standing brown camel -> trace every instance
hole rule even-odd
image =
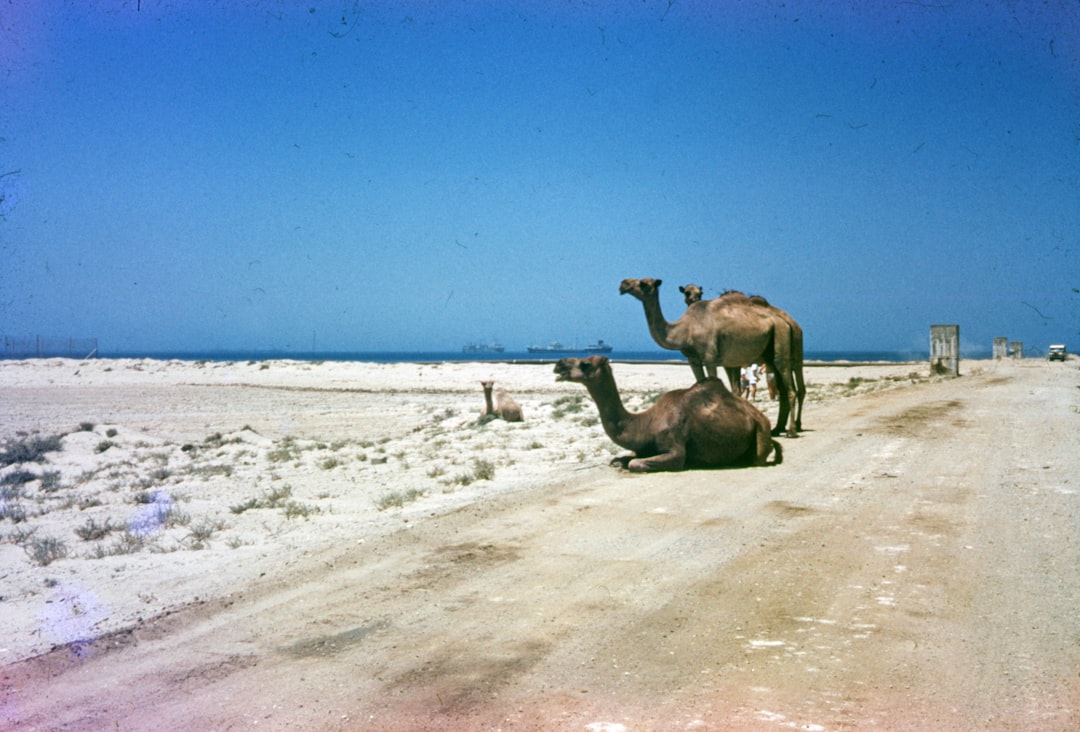
[[[804,360],[802,327],[785,311],[772,306],[766,298],[760,295],[745,296],[741,291],[728,290],[719,297],[745,297],[751,303],[767,309],[772,316],[780,321],[789,329],[791,342],[790,351],[791,372],[794,386],[794,400],[793,405],[795,430],[802,431],[801,417],[806,390],[803,374]],[[687,306],[702,300],[703,289],[694,283],[678,287]],[[734,384],[733,378],[737,378],[738,370],[733,367],[725,367],[730,383]],[[770,393],[774,387],[770,384]]]
[[[481,384],[484,392],[485,402],[485,409],[481,416],[494,415],[508,422],[524,422],[521,408],[509,394],[501,388],[493,391],[494,381],[482,381]]]
[[[665,320],[659,302],[660,279],[623,279],[619,294],[630,294],[642,302],[650,332],[655,342],[663,348],[680,351],[686,356],[698,382],[706,381],[706,370],[710,379],[717,379],[717,367],[724,367],[732,384],[738,384],[738,369],[745,364],[764,362],[781,383],[779,412],[775,434],[780,434],[786,422],[788,437],[797,437],[796,411],[791,405],[798,399],[792,369],[792,329],[766,308],[754,304],[743,293],[729,292],[715,299],[695,302],[688,306],[684,315],[672,324]]]
[[[591,356],[584,359],[564,358],[554,366],[558,381],[569,381],[583,384],[596,404],[606,433],[616,444],[634,452],[613,461],[634,472],[673,471],[689,467],[714,467],[744,465],[765,465],[770,452],[775,451],[774,464],[782,463],[782,448],[772,437],[768,418],[747,401],[733,396],[721,381],[715,379],[662,394],[651,408],[639,413],[631,413],[624,407],[615,382],[609,360],[603,356]]]

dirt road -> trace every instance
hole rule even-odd
[[[198,603],[117,634],[84,653],[69,648],[2,668],[1,722],[23,729],[616,730],[750,729],[1080,730],[1080,374],[1075,363],[988,364],[983,373],[813,405],[801,438],[786,440],[781,467],[636,476],[589,464],[564,483],[514,492],[308,559],[223,598]]]

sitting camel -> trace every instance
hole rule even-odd
[[[494,405],[493,401],[493,381],[482,381],[481,384],[484,391],[485,409],[480,417],[493,415],[509,422],[524,422],[521,408],[509,394],[502,389],[494,390]]]
[[[631,413],[623,406],[608,358],[595,355],[582,359],[572,357],[560,360],[555,367],[557,381],[569,381],[583,384],[596,404],[606,433],[616,444],[634,452],[613,461],[634,472],[674,471],[689,467],[713,467],[747,465],[765,465],[770,452],[775,450],[774,465],[782,462],[782,446],[771,437],[769,419],[750,403],[731,394],[721,381],[715,379],[662,394],[652,407],[641,413]]]
[[[745,297],[751,303],[766,308],[774,317],[782,321],[790,331],[791,339],[790,355],[791,361],[791,372],[795,390],[794,399],[794,421],[797,432],[802,430],[801,417],[806,390],[803,374],[803,331],[796,321],[785,311],[771,305],[767,299],[760,295],[746,296],[737,290],[727,290],[719,297]],[[703,289],[694,283],[678,287],[687,306],[702,300]],[[733,380],[739,372],[735,367],[725,367],[730,383],[734,384]],[[772,379],[769,383],[770,398],[775,398],[776,384]]]
[[[738,384],[738,369],[747,364],[764,362],[775,375],[781,385],[778,421],[774,434],[779,434],[786,422],[788,437],[797,437],[797,417],[801,422],[801,410],[793,409],[792,404],[798,400],[795,380],[792,371],[796,361],[792,353],[794,336],[790,323],[778,317],[771,309],[753,302],[743,293],[731,291],[711,300],[700,300],[689,305],[682,317],[673,323],[665,321],[659,302],[660,279],[623,279],[619,294],[631,294],[643,303],[650,332],[655,342],[663,348],[680,351],[686,356],[698,382],[706,381],[706,368],[710,379],[716,379],[718,366],[724,366],[731,384]],[[802,362],[800,348],[799,367]]]

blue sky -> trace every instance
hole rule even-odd
[[[623,277],[663,278],[661,300],[670,321],[682,313],[678,285],[694,281],[710,295],[732,288],[765,295],[804,325],[807,350],[927,350],[930,323],[959,323],[965,351],[989,353],[994,335],[1024,341],[1029,349],[1080,339],[1080,4],[1063,0],[1044,3],[716,2],[701,0],[434,2],[135,0],[44,2],[0,7],[0,334],[97,337],[104,352],[229,349],[456,350],[466,341],[497,339],[513,350],[554,339],[583,344],[601,337],[623,350],[652,348],[640,303],[617,292]]]

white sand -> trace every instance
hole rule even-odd
[[[0,363],[0,437],[9,447],[35,437],[62,435],[60,451],[47,453],[42,461],[0,467],[4,493],[0,501],[0,662],[8,662],[124,627],[184,604],[228,595],[252,580],[340,542],[358,542],[502,492],[573,481],[580,471],[612,470],[606,463],[621,451],[605,436],[582,386],[555,382],[551,365],[482,363],[394,364],[275,362],[195,363],[176,361],[51,359]],[[900,386],[926,377],[926,364],[809,366],[810,393],[803,423],[812,428],[816,401]],[[628,407],[636,410],[659,392],[693,383],[686,364],[616,364],[613,368]],[[479,382],[491,378],[523,405],[525,423],[476,422],[484,401]],[[777,405],[760,395],[757,404],[775,421]],[[20,482],[18,472],[31,472],[36,478]],[[67,555],[49,562],[59,545]],[[980,368],[977,362],[963,363],[964,371]]]

